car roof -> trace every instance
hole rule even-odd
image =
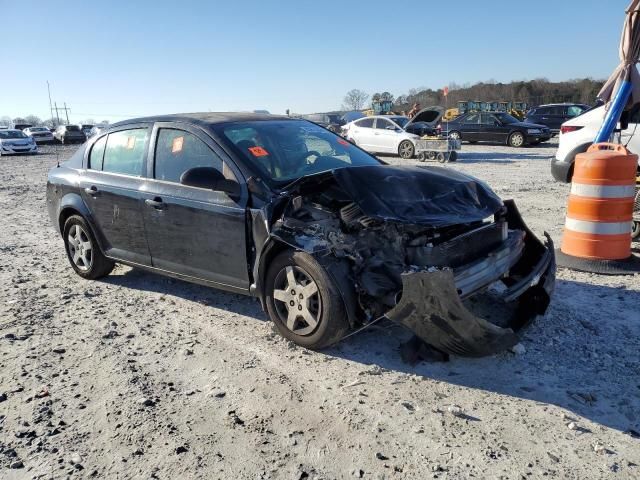
[[[245,112],[200,112],[198,113],[185,113],[161,115],[135,118],[111,124],[110,127],[116,127],[129,124],[138,123],[163,122],[185,122],[206,125],[233,122],[260,121],[273,120],[296,120],[287,116]]]

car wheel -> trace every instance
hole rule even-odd
[[[409,159],[413,158],[414,154],[414,146],[412,142],[408,140],[403,140],[399,145],[398,150],[398,154],[401,158],[405,159]]]
[[[438,152],[436,156],[436,160],[440,163],[445,163],[447,160],[447,156],[442,152]]]
[[[104,256],[99,247],[92,232],[84,218],[78,215],[73,215],[66,220],[63,230],[63,237],[68,258],[72,267],[77,274],[86,279],[96,279],[108,275],[114,267],[115,263]]]
[[[460,132],[456,131],[452,131],[448,133],[449,138],[456,140],[461,140],[462,137],[461,136]]]
[[[325,269],[310,255],[304,252],[287,251],[280,254],[272,261],[267,273],[265,287],[266,303],[269,316],[282,336],[301,346],[312,349],[321,349],[338,341],[345,335],[349,328],[343,301],[337,286],[333,283]]]
[[[509,136],[508,143],[509,145],[513,147],[521,147],[525,144],[525,140],[524,135],[520,132],[514,132]]]
[[[448,161],[452,162],[456,162],[458,156],[457,151],[453,150],[449,153],[449,156]]]

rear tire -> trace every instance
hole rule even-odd
[[[72,215],[65,222],[63,230],[63,238],[68,259],[72,267],[77,274],[83,278],[92,280],[107,276],[113,269],[116,263],[105,257],[100,248],[93,234],[91,229],[85,219],[79,215]]]
[[[299,345],[311,349],[322,349],[339,341],[350,330],[343,301],[340,292],[325,269],[308,253],[288,250],[275,257],[269,266],[265,281],[265,297],[268,314],[282,336]]]

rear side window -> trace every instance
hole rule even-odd
[[[105,136],[95,142],[90,152],[89,157],[88,168],[96,170],[102,170],[102,165],[106,142],[107,137]]]
[[[480,114],[474,113],[475,114],[471,114],[464,119],[462,123],[469,124],[479,124],[480,118]]]
[[[213,167],[223,174],[228,180],[236,180],[234,174],[216,153],[198,137],[186,131],[174,129],[163,128],[158,131],[155,154],[154,177],[159,180],[180,183],[180,179],[183,173],[190,169],[198,167]]]
[[[366,118],[356,122],[356,126],[366,128],[373,128],[374,119],[370,118]]]
[[[575,117],[579,115],[583,112],[583,108],[578,106],[570,106],[568,107],[567,108],[567,115],[570,117]]]
[[[106,172],[137,176],[141,176],[143,171],[144,159],[144,155],[148,137],[148,129],[144,128],[139,128],[115,132],[108,135],[104,156],[102,170]]]

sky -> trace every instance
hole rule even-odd
[[[505,82],[545,77],[554,81],[583,77],[606,79],[618,63],[618,45],[628,0],[471,0],[443,1],[319,0],[167,1],[163,0],[55,1],[27,2],[0,0],[0,58],[4,61],[0,78],[0,115],[50,117],[46,81],[50,83],[52,100],[60,106],[66,102],[72,123],[87,119],[115,121],[143,115],[203,111],[249,111],[262,108],[274,113],[307,113],[340,109],[346,91],[356,87],[370,94],[387,90],[397,96],[417,87],[441,88],[451,83],[461,84],[492,80]]]

